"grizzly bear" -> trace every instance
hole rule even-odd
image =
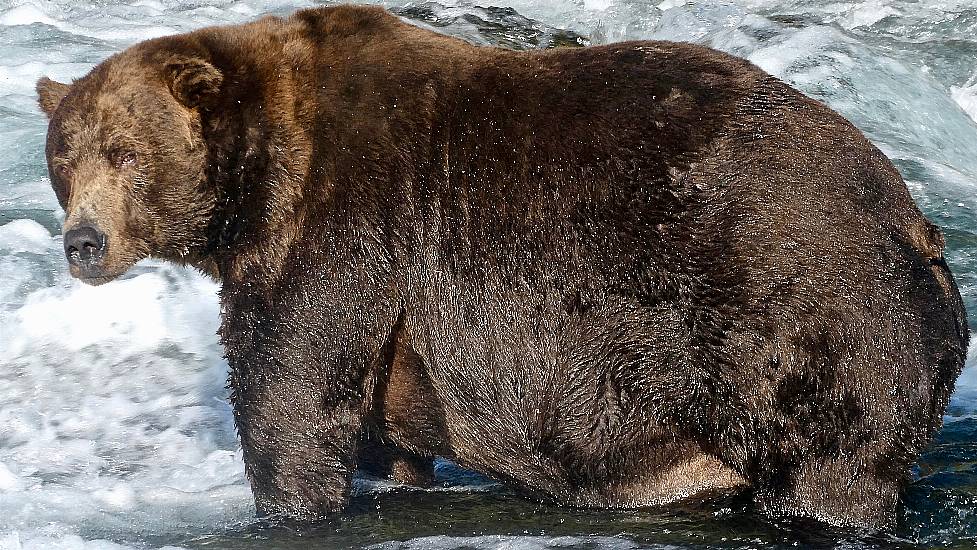
[[[691,497],[745,491],[766,513],[807,516],[835,524],[888,528],[912,464],[937,430],[970,338],[963,305],[943,255],[942,233],[921,215],[894,166],[850,122],[746,61],[697,45],[654,41],[523,52],[472,45],[407,24],[379,8],[340,6],[145,41],[113,56],[70,85],[39,80],[40,105],[50,118],[46,152],[52,185],[65,212],[64,245],[72,275],[92,285],[113,280],[142,258],[157,257],[196,267],[221,281],[222,327],[236,424],[259,515],[314,520],[344,507],[355,468],[421,483],[430,479],[433,456],[445,457],[546,501],[584,507],[649,507]]]

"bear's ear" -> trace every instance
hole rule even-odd
[[[188,108],[196,108],[218,94],[224,77],[219,70],[205,60],[195,57],[180,57],[170,58],[165,65],[165,76],[171,92],[175,98]]]
[[[54,81],[43,75],[36,83],[36,88],[39,106],[46,115],[51,118],[63,99],[69,93],[70,85]]]

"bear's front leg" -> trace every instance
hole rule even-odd
[[[332,289],[317,287],[247,311],[226,306],[221,333],[229,363],[234,416],[241,442],[244,461],[259,516],[313,521],[346,506],[351,476],[356,467],[357,448],[364,411],[364,386],[371,370],[383,359],[396,317],[395,310],[382,306],[381,296],[369,301],[370,293],[362,287]],[[226,302],[232,304],[233,294],[225,292]]]
[[[286,518],[302,521],[312,521],[343,508],[347,500],[351,474],[355,468],[355,443],[359,435],[360,419],[356,401],[332,403],[317,399],[311,388],[306,389],[294,384],[278,384],[264,380],[265,390],[258,400],[235,398],[235,415],[248,477],[251,483],[257,512],[260,517]]]

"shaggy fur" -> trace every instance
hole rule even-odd
[[[402,23],[381,9],[343,6],[146,41],[108,59],[70,87],[43,78],[38,84],[41,105],[51,118],[47,148],[52,183],[68,214],[65,229],[91,224],[105,233],[108,250],[91,283],[105,283],[147,255],[189,264],[219,278],[232,401],[248,474],[260,513],[311,520],[344,506],[356,466],[418,482],[430,479],[431,457],[444,456],[543,499],[579,506],[632,507],[748,487],[766,512],[811,516],[836,524],[889,527],[911,465],[939,425],[970,337],[960,297],[942,255],[943,237],[919,212],[893,165],[845,119],[741,59],[692,44],[635,42],[589,48],[518,52],[474,46]]]

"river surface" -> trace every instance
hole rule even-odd
[[[921,460],[905,497],[896,534],[880,535],[829,529],[811,522],[776,520],[755,515],[742,498],[640,511],[586,511],[540,505],[513,495],[492,481],[439,462],[437,488],[422,491],[377,480],[357,479],[351,509],[312,529],[257,524],[224,389],[226,366],[215,338],[219,311],[215,284],[192,271],[146,261],[120,281],[93,289],[68,277],[60,237],[61,212],[47,179],[43,150],[46,122],[35,103],[33,84],[41,74],[63,81],[83,76],[95,63],[137,41],[209,25],[242,22],[267,13],[286,14],[312,2],[264,0],[128,1],[0,0],[0,550],[41,549],[209,548],[549,549],[554,548],[976,548],[977,544],[977,371],[973,352],[946,416],[944,429]],[[385,3],[413,22],[481,44],[518,48],[567,46],[649,38],[698,42],[742,56],[844,114],[895,162],[924,213],[946,230],[949,260],[975,326],[977,293],[977,0],[881,0],[857,1],[744,0],[738,2],[665,0],[498,0],[494,3]]]

